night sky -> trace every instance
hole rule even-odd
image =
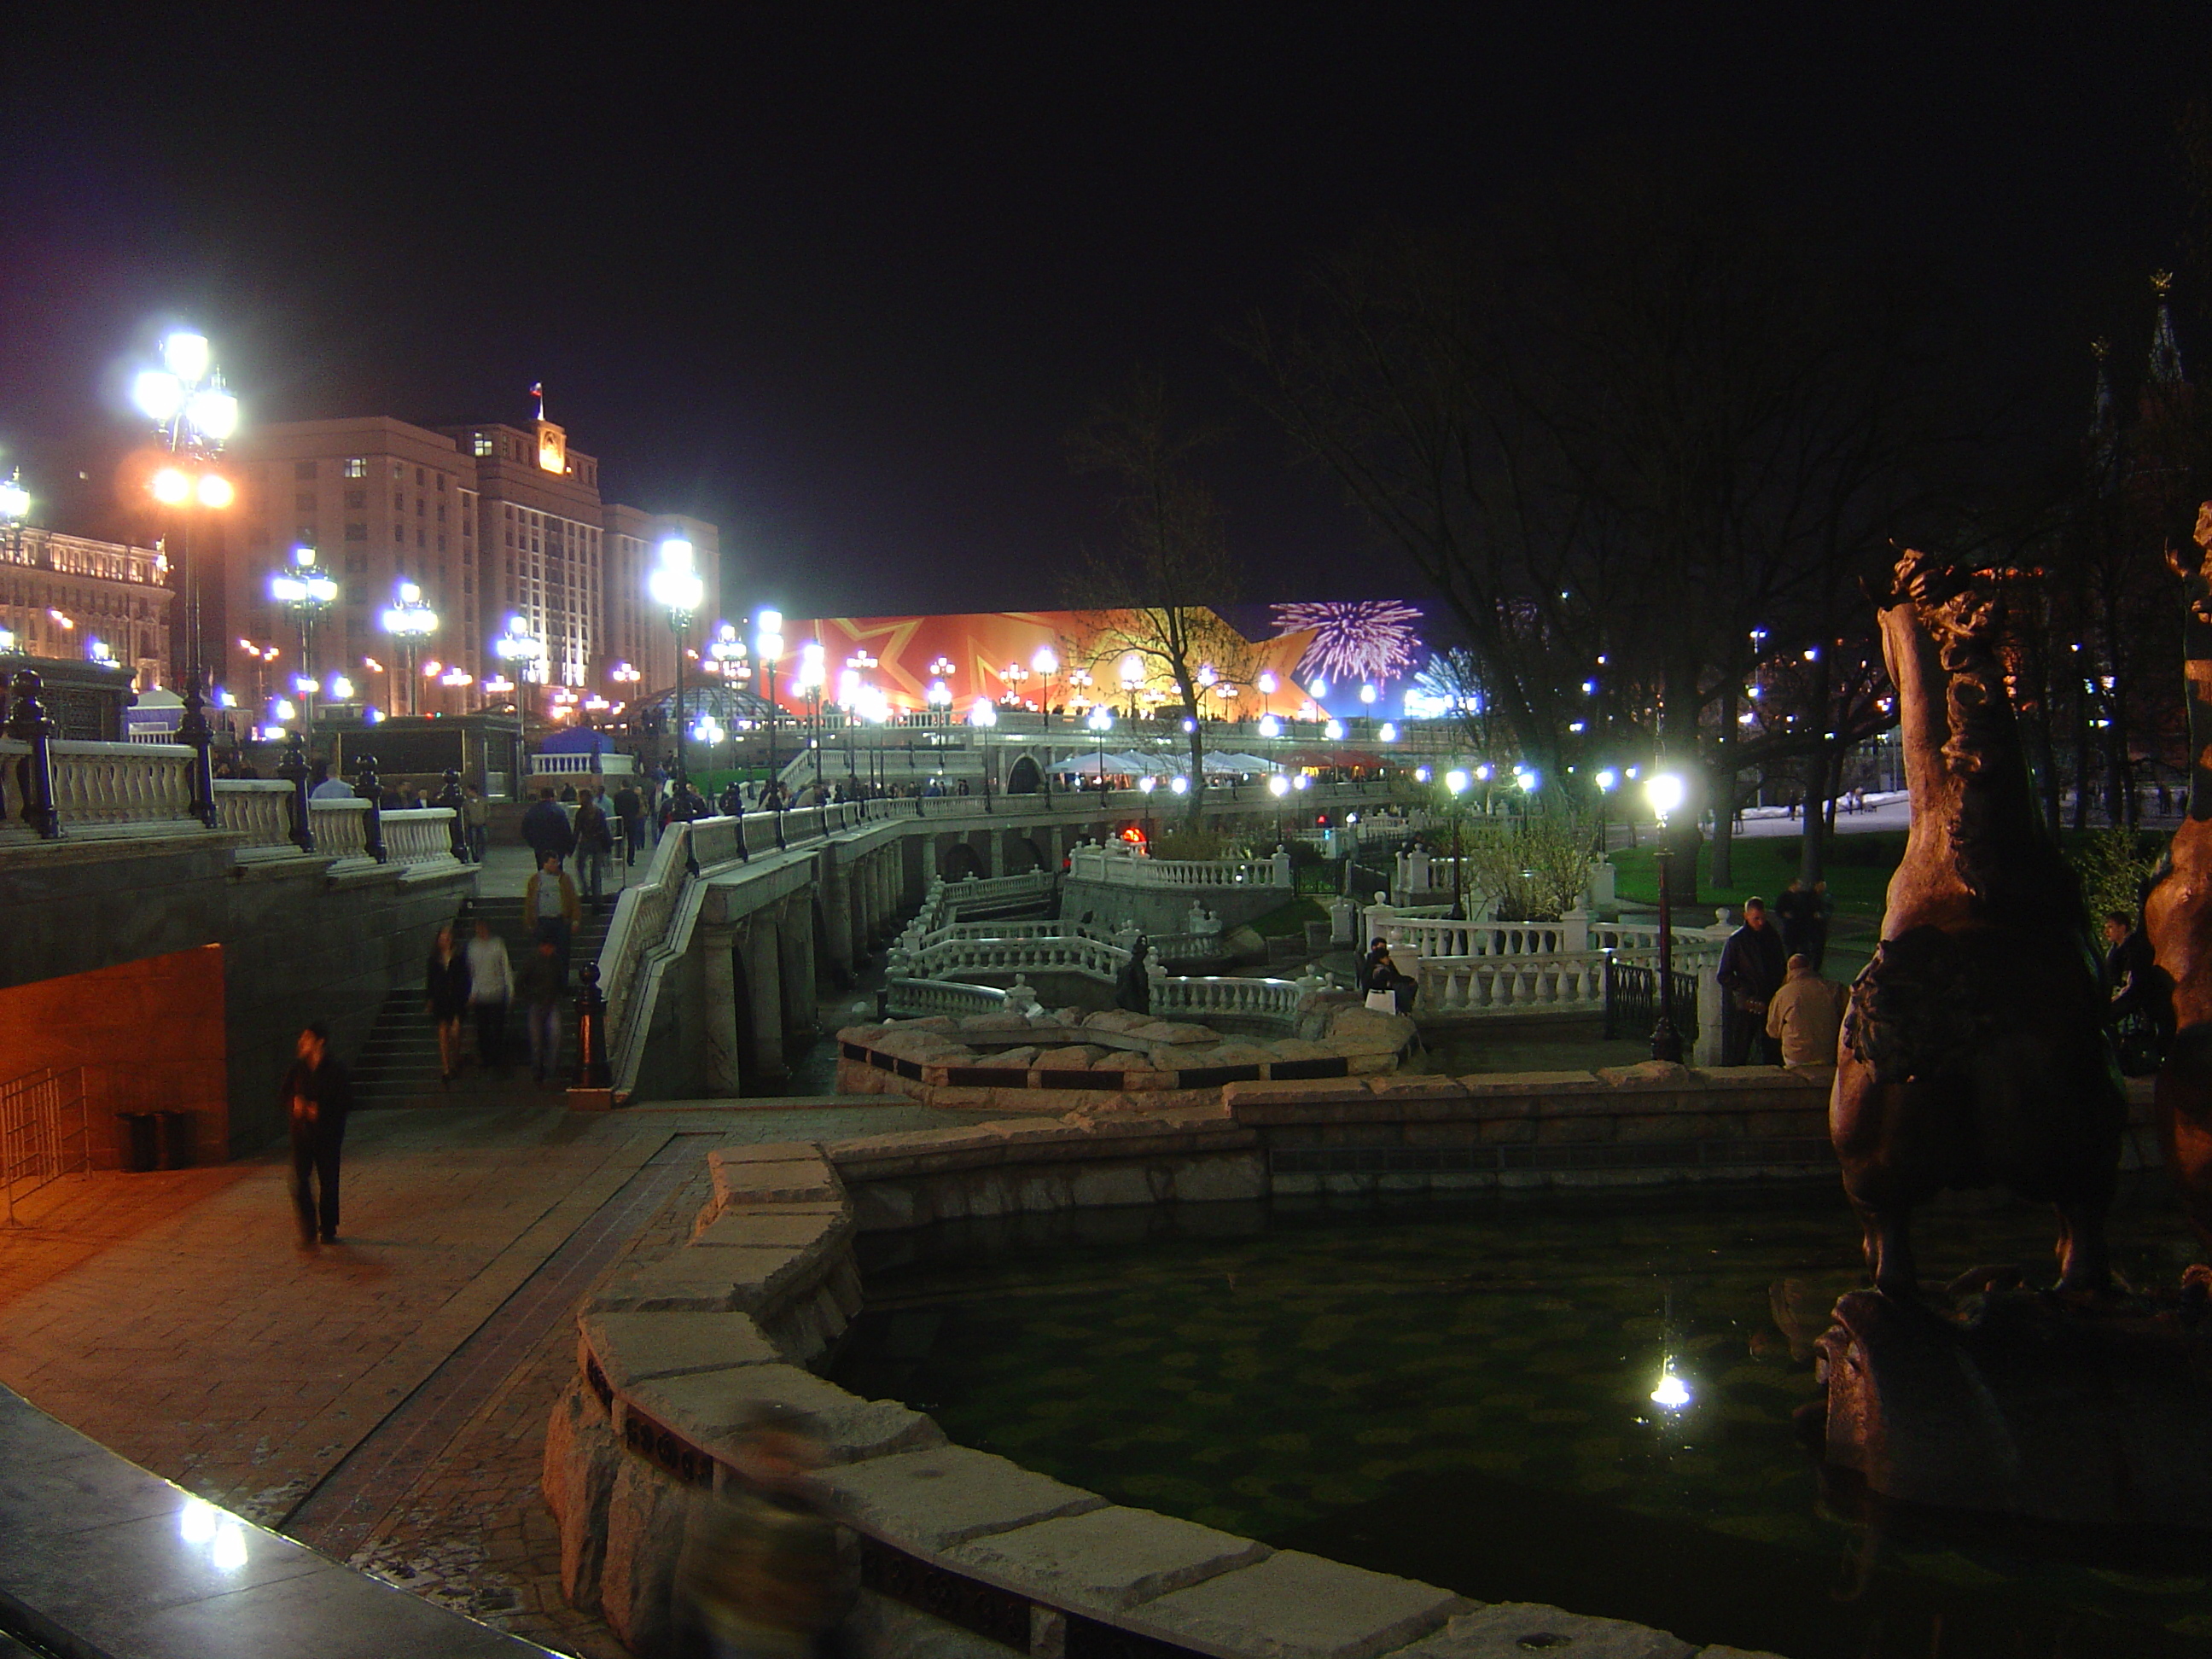
[[[1959,7],[839,7],[627,9],[17,7],[0,55],[0,465],[16,465],[58,527],[116,531],[111,469],[137,432],[121,399],[122,373],[173,319],[209,331],[251,421],[386,413],[422,423],[528,417],[533,380],[616,498],[720,523],[738,604],[780,603],[792,615],[1043,607],[1061,601],[1054,562],[1101,531],[1091,488],[1068,471],[1065,434],[1140,363],[1158,368],[1198,416],[1234,423],[1214,476],[1254,599],[1422,595],[1249,405],[1230,331],[1296,303],[1308,264],[1384,220],[1421,225],[1470,220],[1590,158],[1744,147],[1821,214],[1908,249],[1968,295],[1990,368],[2055,430],[2087,405],[2091,336],[2138,356],[2150,322],[2146,273],[2179,260],[2183,207],[2172,126],[2180,100],[2212,84],[2212,30],[2200,5]]]

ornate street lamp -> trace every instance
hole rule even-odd
[[[1052,678],[1060,667],[1059,659],[1050,645],[1040,645],[1031,657],[1031,668],[1042,678],[1042,727],[1044,733],[1043,749],[1045,763],[1042,773],[1042,792],[1048,801],[1051,793],[1052,750],[1049,734],[1052,714]]]
[[[1444,781],[1451,800],[1453,818],[1454,880],[1455,900],[1449,916],[1454,921],[1466,921],[1464,873],[1460,800],[1470,786],[1472,780],[1465,769],[1455,769],[1448,772]]]
[[[232,505],[235,493],[229,481],[211,469],[211,461],[239,424],[239,401],[227,391],[205,336],[181,330],[163,340],[161,368],[142,370],[133,380],[132,401],[162,435],[172,459],[152,477],[151,489],[157,501],[174,511],[184,536],[179,580],[183,601],[182,634],[185,668],[178,739],[195,748],[191,798],[187,811],[212,828],[217,823],[210,752],[213,735],[207,723],[196,567],[192,556],[191,509],[221,510]]]
[[[0,482],[0,524],[4,524],[9,531],[11,558],[20,559],[22,527],[31,507],[32,497],[21,483],[19,469],[12,471],[6,482]]]
[[[956,665],[951,659],[939,654],[929,664],[927,671],[933,680],[932,694],[928,700],[939,709],[938,724],[949,726],[951,722],[950,708],[954,697],[949,683],[956,672]],[[942,687],[944,694],[941,702],[934,694],[938,687]]]
[[[531,669],[544,663],[546,654],[544,641],[529,631],[526,620],[518,612],[508,615],[502,633],[493,641],[493,653],[512,666],[512,675],[487,682],[484,690],[488,695],[501,690],[501,679],[507,681],[506,689],[516,690],[523,714],[528,714],[526,686],[535,677]]]
[[[301,645],[300,664],[295,688],[302,698],[303,724],[311,734],[313,722],[313,700],[317,685],[313,661],[312,640],[315,623],[336,605],[340,594],[339,584],[319,567],[315,548],[303,544],[294,547],[290,566],[270,574],[268,591],[272,603],[292,612],[298,625]]]
[[[1096,780],[1101,793],[1104,791],[1103,763],[1103,737],[1114,724],[1112,713],[1103,703],[1093,705],[1085,722],[1097,736]]]
[[[818,790],[822,781],[821,734],[821,711],[826,678],[825,655],[819,639],[805,641],[801,647],[794,688],[809,701],[810,743],[814,760],[815,783]]]
[[[1657,820],[1656,860],[1659,877],[1659,1013],[1651,1035],[1651,1053],[1653,1060],[1681,1063],[1684,1046],[1673,1018],[1670,850],[1666,836],[1667,818],[1680,805],[1686,792],[1682,779],[1674,774],[1660,773],[1647,781],[1644,793]]]
[[[422,640],[436,630],[439,620],[434,611],[422,603],[422,588],[413,581],[402,581],[397,586],[395,603],[383,610],[380,619],[384,630],[391,635],[407,664],[406,678],[410,689],[409,714],[419,714],[419,693],[414,684],[416,658]],[[392,675],[393,702],[397,705],[398,672]]]
[[[980,760],[981,763],[986,812],[991,811],[992,768],[988,733],[997,723],[996,708],[988,697],[977,696],[969,716],[969,725],[976,730]]]
[[[1136,653],[1125,653],[1119,666],[1118,677],[1123,690],[1128,700],[1128,717],[1133,723],[1138,719],[1138,693],[1146,678],[1143,664]]]
[[[676,737],[674,781],[677,786],[677,816],[689,818],[688,775],[685,766],[685,731],[684,698],[684,636],[703,599],[703,583],[696,568],[693,545],[687,538],[670,538],[659,544],[658,562],[647,581],[651,599],[666,611],[675,641],[674,726]]]

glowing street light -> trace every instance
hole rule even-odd
[[[316,549],[302,544],[294,548],[290,564],[270,575],[268,590],[272,603],[291,611],[297,621],[301,641],[300,675],[307,683],[301,692],[306,708],[305,723],[312,732],[313,720],[312,700],[315,672],[313,666],[312,637],[316,623],[336,605],[341,594],[338,583],[318,566]]]
[[[1104,704],[1094,704],[1085,719],[1085,724],[1097,736],[1096,778],[1102,793],[1104,789],[1103,759],[1104,734],[1112,728],[1114,722],[1112,712]]]
[[[674,638],[675,652],[674,721],[677,738],[674,771],[678,815],[688,816],[688,778],[684,761],[686,733],[684,725],[684,635],[703,600],[703,583],[696,568],[694,547],[687,538],[671,537],[660,543],[657,563],[648,577],[649,597],[666,611]]]
[[[382,611],[380,620],[384,630],[391,635],[406,659],[410,714],[419,714],[419,695],[415,686],[415,659],[421,641],[439,627],[436,613],[423,603],[421,587],[412,581],[402,581],[397,586],[395,602]],[[397,688],[399,678],[395,670],[393,677],[392,700],[398,705]]]
[[[1146,675],[1143,663],[1136,653],[1128,653],[1121,659],[1118,671],[1118,678],[1128,702],[1128,718],[1133,722],[1138,717],[1138,692],[1145,682]]]
[[[1658,968],[1660,977],[1659,1014],[1650,1038],[1653,1060],[1680,1064],[1683,1055],[1681,1037],[1674,1023],[1670,879],[1671,850],[1666,837],[1667,820],[1681,805],[1686,792],[1683,781],[1677,775],[1662,772],[1645,781],[1645,796],[1656,817],[1658,838],[1656,856],[1658,869],[1660,905]]]

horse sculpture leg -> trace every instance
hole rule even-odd
[[[1916,1301],[1920,1294],[1916,1261],[1910,1237],[1910,1211],[1858,1207],[1863,1230],[1865,1254],[1869,1274],[1878,1290],[1893,1300]]]
[[[2112,1288],[2112,1274],[2106,1223],[2107,1205],[2088,1200],[2075,1200],[2054,1205],[2061,1227],[2056,1251],[2060,1269],[2060,1290],[2085,1293],[2101,1293]]]

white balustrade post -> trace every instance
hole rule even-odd
[[[1291,889],[1294,878],[1292,860],[1285,848],[1279,847],[1271,860],[1273,885],[1286,892]]]

